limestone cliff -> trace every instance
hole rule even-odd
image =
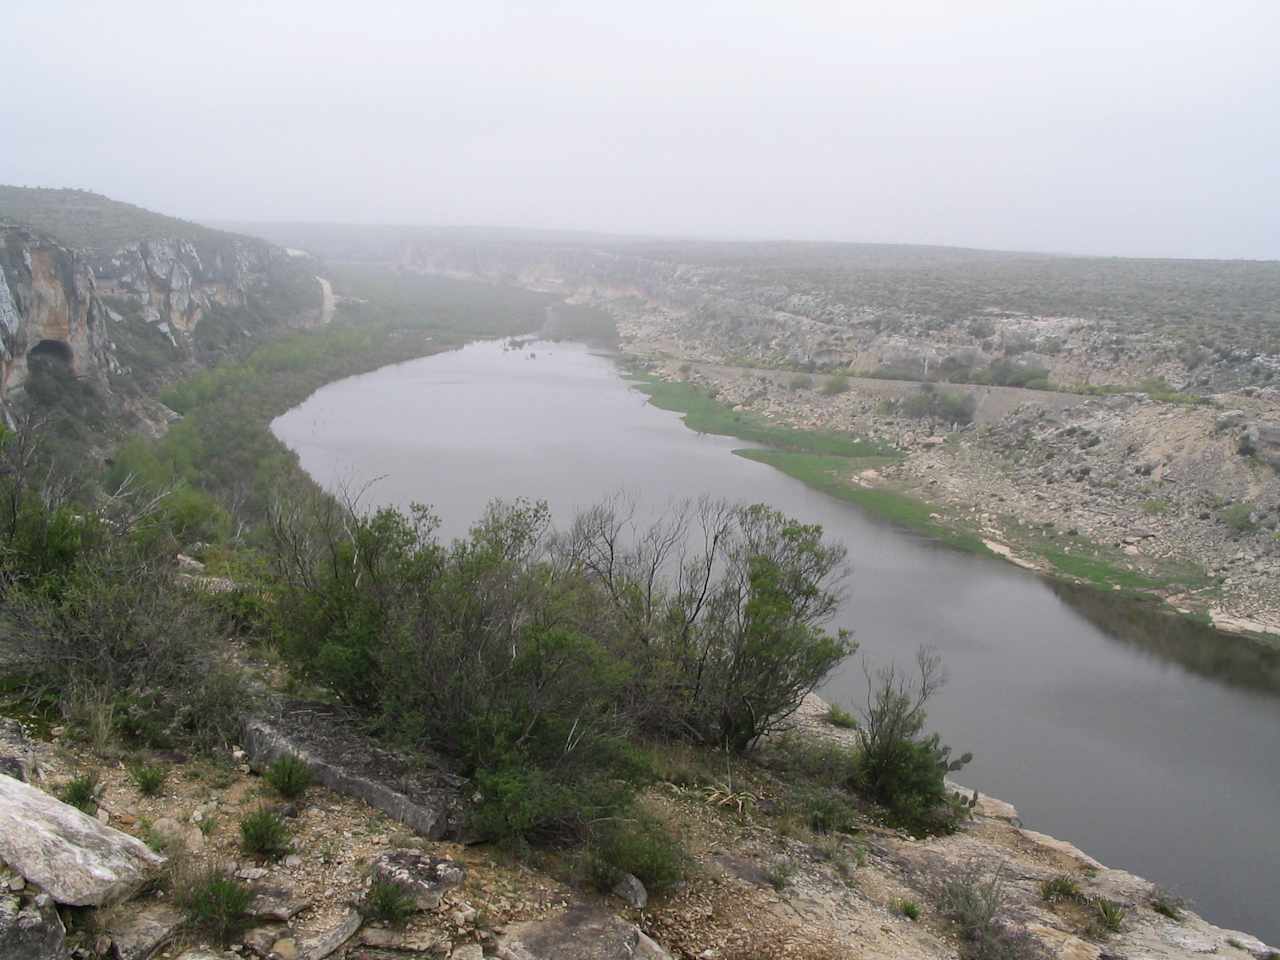
[[[19,399],[33,369],[48,369],[96,384],[105,398],[117,393],[152,394],[159,386],[194,368],[246,350],[272,329],[321,323],[333,312],[316,261],[254,238],[240,236],[165,217],[81,191],[30,190],[0,186],[0,401],[7,410]]]
[[[98,375],[111,364],[104,320],[107,314],[95,289],[95,276],[85,259],[65,247],[22,228],[0,225],[0,390],[6,392],[26,382],[30,357],[64,365],[77,375]]]

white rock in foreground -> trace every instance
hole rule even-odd
[[[58,903],[76,906],[100,905],[126,899],[138,890],[165,860],[137,839],[112,828],[45,793],[8,776],[0,775],[0,859],[27,880],[38,884]]]

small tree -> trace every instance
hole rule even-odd
[[[942,745],[938,734],[923,735],[927,714],[924,706],[945,682],[940,656],[922,647],[916,655],[916,672],[914,678],[900,675],[894,663],[884,667],[873,676],[864,663],[868,689],[866,707],[860,713],[860,722],[856,732],[860,748],[857,784],[861,792],[907,819],[920,820],[945,801],[944,775],[961,768],[973,758],[969,752],[952,761],[950,747]]]

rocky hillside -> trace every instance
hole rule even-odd
[[[156,214],[83,191],[0,187],[0,385],[6,405],[46,397],[39,375],[70,376],[116,397],[145,396],[190,368],[241,352],[271,328],[317,323],[326,315],[327,296],[314,259],[289,253],[262,240],[221,232]],[[35,390],[28,390],[33,373],[38,375]]]
[[[898,378],[1036,386],[1134,385],[1150,379],[1199,393],[1271,383],[1280,369],[1280,263],[1124,260],[898,246],[811,244],[722,244],[529,234],[446,231],[402,233],[393,243],[385,232],[348,235],[337,245],[313,228],[304,237],[316,247],[394,256],[405,266],[431,272],[477,276],[570,293],[582,300],[606,304],[623,320],[644,317],[671,352],[719,363],[858,372]]]

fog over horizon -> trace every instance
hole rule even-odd
[[[424,4],[229,0],[220,4],[130,0],[108,5],[50,0],[10,8],[0,42],[11,90],[0,106],[0,183],[79,188],[189,219],[497,226],[726,239],[892,242],[1144,257],[1280,259],[1280,4],[1272,0],[1092,0],[910,0],[608,4],[595,2]]]

